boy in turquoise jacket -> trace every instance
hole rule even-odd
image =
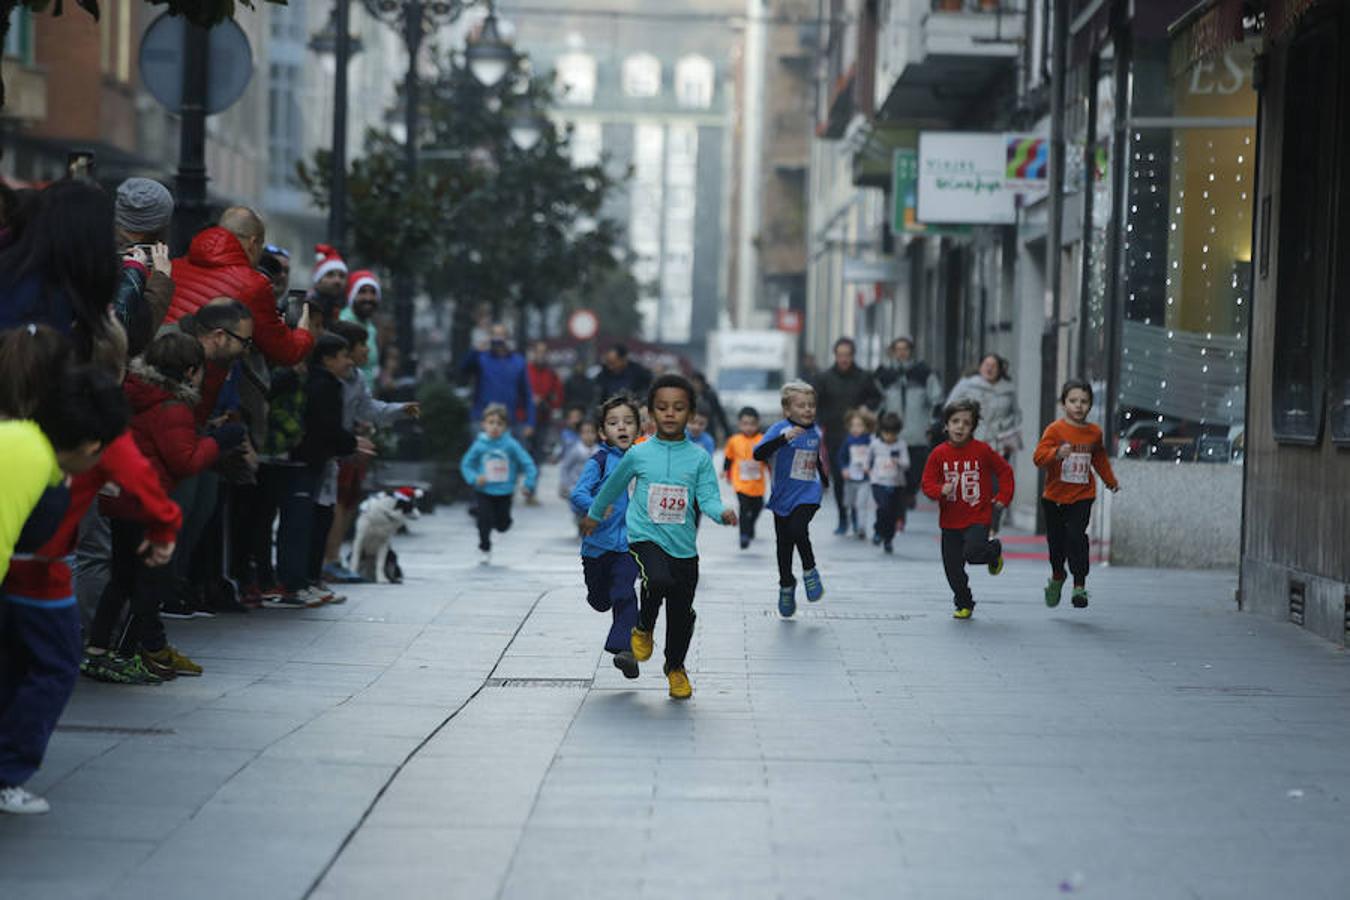
[[[509,424],[507,409],[499,404],[491,404],[484,411],[482,419],[483,431],[461,460],[461,473],[466,483],[477,492],[477,522],[479,534],[480,565],[488,565],[491,561],[491,532],[495,530],[504,533],[512,526],[512,500],[518,480],[524,474],[526,498],[532,497],[537,486],[538,470],[528,453],[508,432]]]
[[[639,662],[650,658],[653,651],[653,632],[662,602],[667,606],[665,670],[672,699],[688,699],[693,691],[684,667],[696,617],[692,606],[698,579],[697,533],[693,506],[727,526],[738,523],[735,511],[723,508],[715,469],[707,452],[687,439],[686,430],[697,400],[692,384],[679,375],[664,375],[652,382],[647,405],[658,429],[654,438],[630,448],[596,497],[581,525],[584,534],[591,535],[605,518],[605,511],[636,481],[625,516],[630,552],[637,562],[642,583],[639,623],[632,631],[631,650]]]

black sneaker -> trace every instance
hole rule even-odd
[[[173,619],[193,619],[196,614],[196,609],[184,600],[182,596],[176,594],[161,601],[160,614],[162,618]]]
[[[624,650],[613,655],[613,665],[620,670],[627,679],[637,679],[640,674],[639,664],[632,651]]]

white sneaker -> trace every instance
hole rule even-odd
[[[302,599],[307,607],[314,608],[323,605],[327,593],[311,586],[307,586],[298,592],[298,596]]]
[[[479,550],[479,566],[491,566],[491,551]]]
[[[0,788],[0,812],[21,815],[44,814],[50,811],[50,805],[46,800],[18,786]]]

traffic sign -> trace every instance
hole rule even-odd
[[[568,331],[577,340],[589,340],[596,336],[599,330],[599,318],[593,310],[583,308],[573,312],[568,319]]]
[[[164,13],[155,20],[146,31],[141,43],[139,61],[142,82],[153,97],[171,113],[181,113],[184,76],[184,53],[187,23],[183,17]],[[209,45],[206,114],[211,115],[220,113],[238,101],[247,87],[252,75],[253,59],[248,39],[241,27],[232,19],[226,19],[208,30]]]

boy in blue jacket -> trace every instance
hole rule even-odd
[[[785,619],[796,612],[796,579],[793,574],[793,553],[800,556],[807,599],[811,602],[819,601],[825,595],[809,535],[809,524],[819,508],[824,489],[828,486],[828,468],[822,453],[824,446],[822,432],[816,422],[817,400],[814,388],[805,382],[793,381],[784,385],[781,394],[784,418],[769,429],[753,450],[753,459],[770,464],[772,474],[772,493],[768,506],[774,516],[780,584],[778,610]]]
[[[738,523],[735,511],[723,508],[716,473],[708,453],[688,440],[686,432],[697,398],[691,382],[679,375],[663,375],[652,383],[647,404],[657,430],[654,438],[630,449],[596,496],[581,527],[587,537],[598,530],[612,504],[635,482],[625,518],[631,553],[638,565],[642,584],[639,624],[631,633],[631,650],[638,661],[649,660],[653,651],[653,632],[662,601],[667,605],[666,654],[665,669],[672,699],[688,699],[693,693],[684,665],[695,622],[693,601],[698,579],[697,531],[692,510],[695,501],[704,513],[728,526]]]
[[[581,551],[588,603],[599,612],[612,612],[612,624],[605,645],[606,651],[614,654],[613,663],[629,680],[639,677],[639,664],[631,649],[631,632],[638,623],[638,604],[634,585],[638,576],[637,562],[629,553],[626,524],[628,494],[620,494],[597,529],[582,541]],[[638,434],[640,413],[637,402],[624,394],[606,400],[599,410],[599,422],[604,444],[586,463],[570,495],[571,505],[579,517],[586,514],[606,480],[613,475]]]
[[[466,483],[473,486],[477,496],[477,522],[479,534],[480,565],[488,565],[491,561],[491,531],[506,532],[512,526],[511,509],[516,485],[523,472],[526,498],[533,496],[537,484],[538,470],[529,454],[508,432],[509,422],[507,409],[502,404],[491,404],[485,408],[482,418],[483,431],[461,460],[461,473]]]

